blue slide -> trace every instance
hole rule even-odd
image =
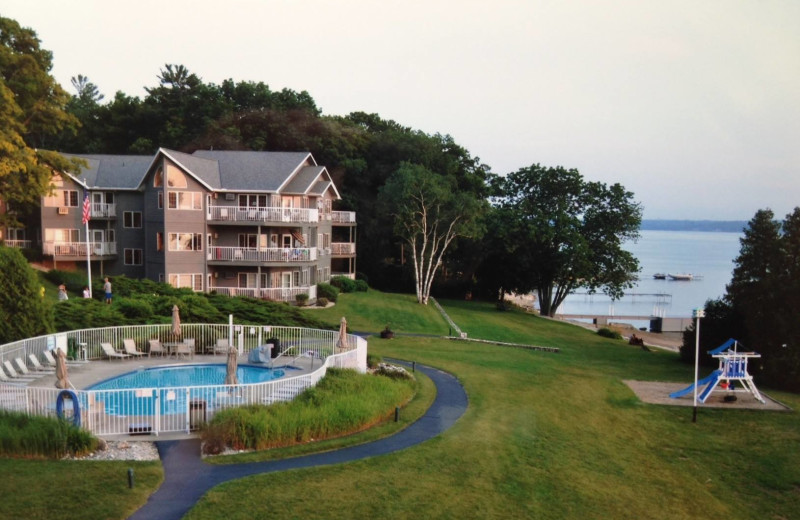
[[[698,386],[707,385],[709,386],[704,390],[704,394],[710,392],[714,387],[722,372],[718,369],[713,372],[708,376],[698,381]],[[686,388],[682,390],[674,392],[670,394],[670,398],[679,398],[693,391],[694,387],[693,383]],[[703,401],[705,400],[698,395],[698,400]]]

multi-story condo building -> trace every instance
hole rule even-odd
[[[291,302],[302,292],[316,299],[316,283],[327,282],[333,274],[355,277],[355,213],[333,211],[332,202],[341,198],[326,168],[317,164],[309,152],[195,151],[192,155],[161,148],[154,156],[77,155],[89,164],[79,173],[64,172],[53,177],[53,194],[42,198],[41,213],[42,252],[57,265],[64,262],[87,262],[87,244],[93,275],[119,275],[163,281],[177,287]],[[87,226],[82,224],[83,200],[88,195],[92,214]],[[333,236],[344,237],[333,243]]]

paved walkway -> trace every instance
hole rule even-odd
[[[177,520],[183,517],[208,490],[221,483],[251,475],[342,463],[386,454],[411,447],[434,437],[451,427],[466,411],[468,401],[464,389],[454,376],[433,368],[417,364],[415,368],[430,377],[436,386],[437,394],[434,403],[421,418],[405,429],[391,436],[369,443],[334,451],[275,461],[226,465],[209,465],[203,462],[200,456],[200,439],[156,442],[165,472],[165,480],[144,506],[131,516],[130,520]]]

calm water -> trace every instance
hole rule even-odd
[[[134,371],[93,385],[88,389],[95,390],[105,390],[147,388],[164,388],[190,386],[217,385],[223,385],[226,377],[227,369],[227,364],[204,364],[202,365],[190,365],[174,367],[160,367]],[[283,377],[285,372],[281,369],[272,369],[250,365],[238,365],[237,370],[237,378],[241,384],[260,383]]]
[[[643,315],[648,316],[654,314],[670,317],[690,317],[693,309],[703,306],[706,300],[720,297],[724,294],[726,285],[731,279],[734,258],[739,254],[741,233],[731,233],[665,231],[642,231],[638,243],[629,243],[625,247],[637,257],[641,265],[640,280],[636,287],[627,291],[624,299],[613,302],[603,294],[592,295],[570,294],[560,310],[562,314]],[[657,273],[690,273],[698,277],[690,281],[657,280],[652,277]],[[635,326],[647,326],[647,321],[635,321]]]

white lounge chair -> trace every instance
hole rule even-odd
[[[28,356],[33,368],[38,371],[47,371],[52,372],[55,368],[48,366],[43,366],[39,361],[37,357],[33,353]]]
[[[108,358],[110,360],[116,358],[121,360],[130,357],[128,354],[122,353],[115,351],[110,343],[101,343],[100,345],[104,353]]]
[[[26,365],[21,358],[18,357],[14,359],[14,360],[20,373],[24,376],[28,376],[35,377],[28,369]]]
[[[50,351],[44,351],[43,354],[45,360],[50,367],[55,368],[56,366],[56,361],[53,355]]]
[[[217,338],[216,344],[213,348],[214,354],[227,354],[230,346],[228,338]]]
[[[123,346],[126,354],[135,357],[145,356],[146,354],[137,350],[135,343],[133,339],[123,339]]]
[[[7,376],[5,372],[1,369],[0,370],[0,382],[18,386],[19,386],[25,383],[24,382],[19,380],[14,380]]]
[[[177,357],[182,355],[185,356],[187,355],[193,358],[194,350],[194,339],[191,339],[191,344],[188,343],[188,340],[185,341],[176,345],[174,352]]]
[[[147,341],[149,342],[149,348],[148,357],[149,357],[155,354],[165,355],[167,352],[159,339],[151,339]]]
[[[12,378],[19,381],[30,381],[34,378],[27,378],[18,374],[12,365],[10,361],[6,360],[3,363],[3,364],[8,375]]]

